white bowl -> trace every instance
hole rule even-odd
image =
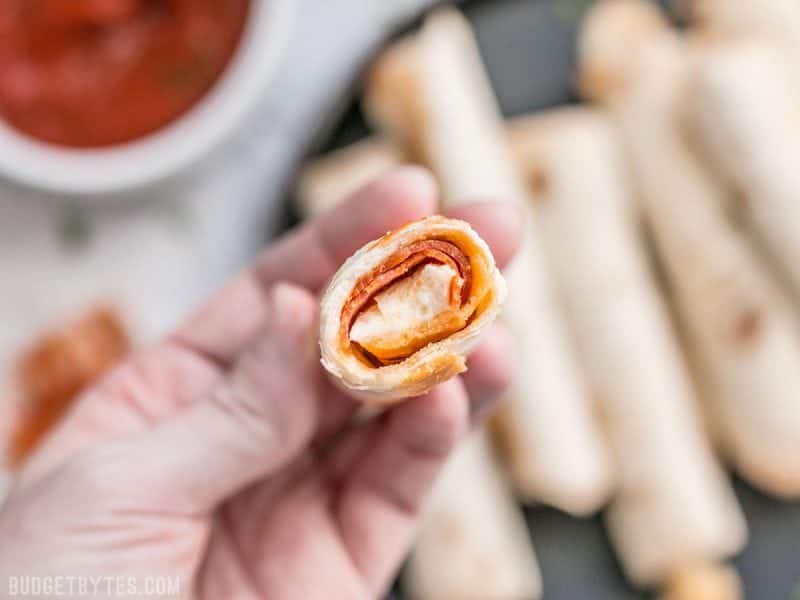
[[[187,113],[163,129],[128,143],[99,149],[71,149],[44,143],[18,132],[0,119],[0,175],[22,185],[57,194],[91,196],[129,191],[149,185],[183,170],[204,156],[218,143],[234,131],[246,115],[264,95],[279,63],[291,27],[290,18],[294,0],[251,0],[250,15],[236,54],[213,89]]]

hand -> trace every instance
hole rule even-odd
[[[173,335],[126,361],[85,394],[25,466],[0,516],[0,586],[1,596],[14,576],[161,577],[178,578],[182,598],[373,599],[385,591],[408,548],[423,498],[452,447],[469,427],[470,413],[483,412],[509,381],[506,337],[496,327],[470,358],[468,372],[360,427],[347,426],[358,405],[327,382],[320,369],[315,340],[316,293],[355,248],[395,227],[433,212],[436,188],[427,172],[406,167],[364,188],[339,209],[280,238],[249,268]],[[470,222],[491,246],[500,264],[506,263],[518,244],[515,211],[495,204],[475,204],[451,213]],[[113,598],[115,590],[100,588]]]

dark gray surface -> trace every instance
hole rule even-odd
[[[465,3],[464,9],[476,28],[479,42],[504,113],[511,116],[572,101],[573,51],[575,27],[586,0],[485,0]],[[624,581],[605,534],[601,518],[578,520],[546,507],[525,510],[542,568],[546,600],[630,600],[650,597],[631,590]],[[800,504],[789,505],[765,497],[738,481],[735,487],[747,515],[751,530],[751,540],[746,550],[736,562],[744,581],[748,600],[800,600]],[[355,103],[327,145],[329,149],[350,143],[367,134],[367,128]],[[392,597],[401,600],[403,595],[398,591]]]

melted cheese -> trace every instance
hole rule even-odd
[[[463,282],[457,271],[448,265],[428,264],[375,296],[373,304],[357,317],[350,331],[350,340],[357,343],[378,358],[385,360],[394,360],[404,358],[425,345],[456,331],[464,326],[464,318],[460,313],[460,290]]]

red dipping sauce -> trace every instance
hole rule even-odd
[[[250,0],[0,0],[0,117],[17,130],[43,141],[63,146],[85,148],[109,146],[131,141],[160,129],[188,111],[212,88],[234,55],[247,21]]]

